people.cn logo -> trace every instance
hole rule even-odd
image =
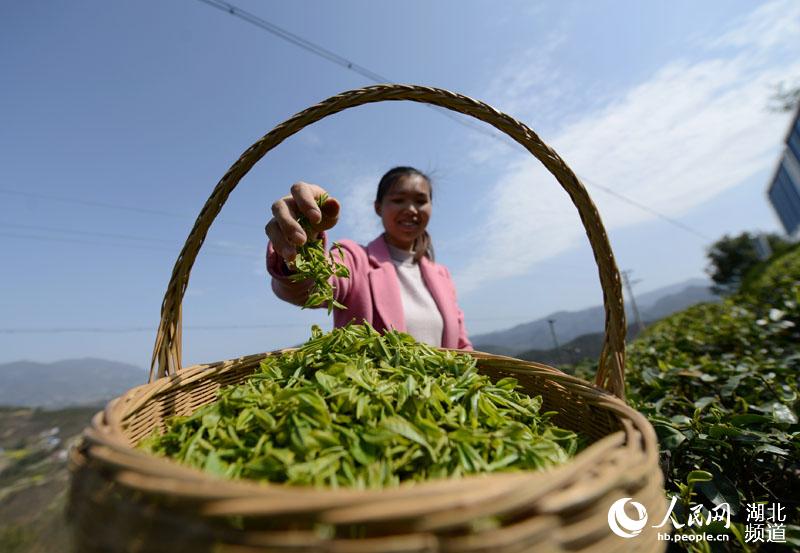
[[[632,538],[639,535],[646,524],[648,519],[647,513],[645,507],[641,504],[632,500],[632,498],[629,497],[620,499],[613,503],[608,512],[608,523],[611,530],[617,535],[624,538]],[[631,519],[625,512],[625,505],[629,500],[634,508],[635,508],[638,514],[638,519]]]

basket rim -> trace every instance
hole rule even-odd
[[[465,500],[470,489],[500,487],[500,493],[513,494],[516,489],[537,489],[538,496],[574,483],[576,473],[603,461],[610,451],[625,448],[627,455],[638,456],[642,469],[658,463],[658,445],[654,430],[644,416],[604,389],[545,364],[482,352],[451,350],[471,354],[479,361],[501,361],[512,365],[509,370],[527,371],[560,384],[598,408],[604,410],[620,421],[621,429],[608,434],[589,445],[563,465],[534,471],[519,471],[468,475],[457,478],[436,479],[420,482],[404,482],[393,488],[365,489],[294,486],[266,481],[226,479],[138,449],[125,435],[126,424],[150,402],[198,381],[238,370],[242,364],[298,348],[286,348],[188,367],[177,374],[135,387],[111,401],[93,417],[91,426],[84,431],[83,442],[75,452],[74,466],[90,460],[100,463],[118,474],[118,482],[127,487],[150,494],[180,497],[190,501],[192,497],[209,499],[211,491],[217,506],[204,512],[210,516],[229,516],[244,512],[251,513],[258,501],[268,497],[281,500],[276,512],[286,513],[295,500],[299,512],[321,512],[333,509],[341,519],[343,510],[352,509],[351,501],[360,500],[373,505],[447,493],[459,496],[458,504],[469,503],[473,506],[492,497],[490,491]],[[309,509],[309,501],[314,498],[316,509]],[[472,486],[479,481],[484,486]],[[269,510],[262,506],[261,513]]]

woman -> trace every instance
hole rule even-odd
[[[379,330],[392,328],[412,335],[419,341],[438,347],[472,349],[464,324],[463,312],[458,307],[454,285],[447,269],[433,261],[433,248],[426,228],[432,212],[432,190],[430,178],[412,167],[395,167],[385,174],[379,184],[374,206],[383,223],[384,232],[364,248],[349,239],[340,242],[343,255],[342,263],[350,270],[350,278],[331,277],[335,300],[348,308],[334,311],[334,326],[340,327],[353,320],[360,323],[363,319]],[[278,298],[301,306],[307,298],[310,282],[292,282],[288,277],[292,273],[286,263],[293,260],[299,246],[334,226],[337,222],[340,205],[331,197],[319,208],[316,201],[326,191],[319,186],[300,182],[291,186],[291,194],[275,202],[272,207],[273,217],[265,227],[269,240],[266,266],[272,278],[272,287]],[[296,220],[302,214],[311,222],[314,235],[309,237]]]

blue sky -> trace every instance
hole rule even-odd
[[[4,257],[0,303],[0,362],[94,356],[148,365],[161,301],[177,256],[202,205],[221,176],[246,148],[289,116],[336,93],[373,83],[197,0],[147,1],[16,2],[0,4],[0,176],[0,245]],[[530,125],[584,180],[606,224],[620,269],[632,269],[640,293],[703,274],[706,247],[725,233],[780,230],[777,219],[766,201],[765,188],[775,166],[791,115],[766,110],[774,84],[800,79],[800,5],[792,1],[614,2],[264,2],[239,0],[234,4],[393,80],[450,89],[484,101]],[[434,176],[434,213],[430,228],[439,260],[452,270],[471,334],[509,327],[556,311],[599,304],[602,297],[592,256],[577,214],[554,179],[523,149],[485,136],[416,103],[382,103],[339,113],[301,132],[270,153],[241,181],[218,217],[195,264],[184,303],[184,360],[191,365],[300,343],[313,323],[331,326],[326,315],[283,304],[272,295],[264,271],[265,226],[270,204],[296,180],[319,183],[343,202],[342,219],[331,235],[367,243],[381,228],[371,206],[378,178],[390,166],[410,163]],[[692,233],[607,193],[605,187],[692,229]]]

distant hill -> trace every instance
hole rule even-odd
[[[645,320],[659,320],[671,314],[685,309],[698,303],[714,301],[720,300],[710,292],[709,286],[697,286],[693,285],[685,288],[682,291],[664,296],[659,299],[642,312],[642,315]]]
[[[707,297],[710,299],[717,298],[710,291],[711,281],[704,278],[692,278],[681,282],[656,289],[649,292],[642,293],[636,292],[636,300],[639,307],[647,309],[651,307],[661,299],[669,296],[680,295],[688,288],[692,288],[699,287],[707,290]],[[627,291],[624,299],[627,301]]]
[[[588,359],[594,361],[599,359],[605,335],[602,331],[580,336],[568,342],[561,344],[559,348],[526,350],[513,355],[520,359],[538,362],[560,368],[566,365],[573,365]],[[627,331],[627,337],[629,341],[635,339],[639,332],[636,324],[629,324]],[[499,354],[499,352],[489,352]]]
[[[144,369],[128,364],[94,358],[85,358],[46,363],[23,361],[0,364],[0,405],[28,407],[43,407],[49,409],[80,405],[100,405],[133,387],[146,383],[148,374]]]
[[[555,330],[560,344],[564,346],[577,338],[603,332],[605,317],[602,305],[576,311],[559,311],[537,320],[521,324],[505,330],[473,336],[471,340],[477,350],[505,355],[518,356],[525,351],[532,355],[553,349],[553,341],[548,319],[555,320]],[[684,309],[697,303],[718,300],[709,290],[710,283],[703,279],[692,279],[635,296],[643,321],[656,321],[670,314]],[[630,302],[626,301],[627,322],[634,323]],[[586,344],[596,342],[591,337]]]

